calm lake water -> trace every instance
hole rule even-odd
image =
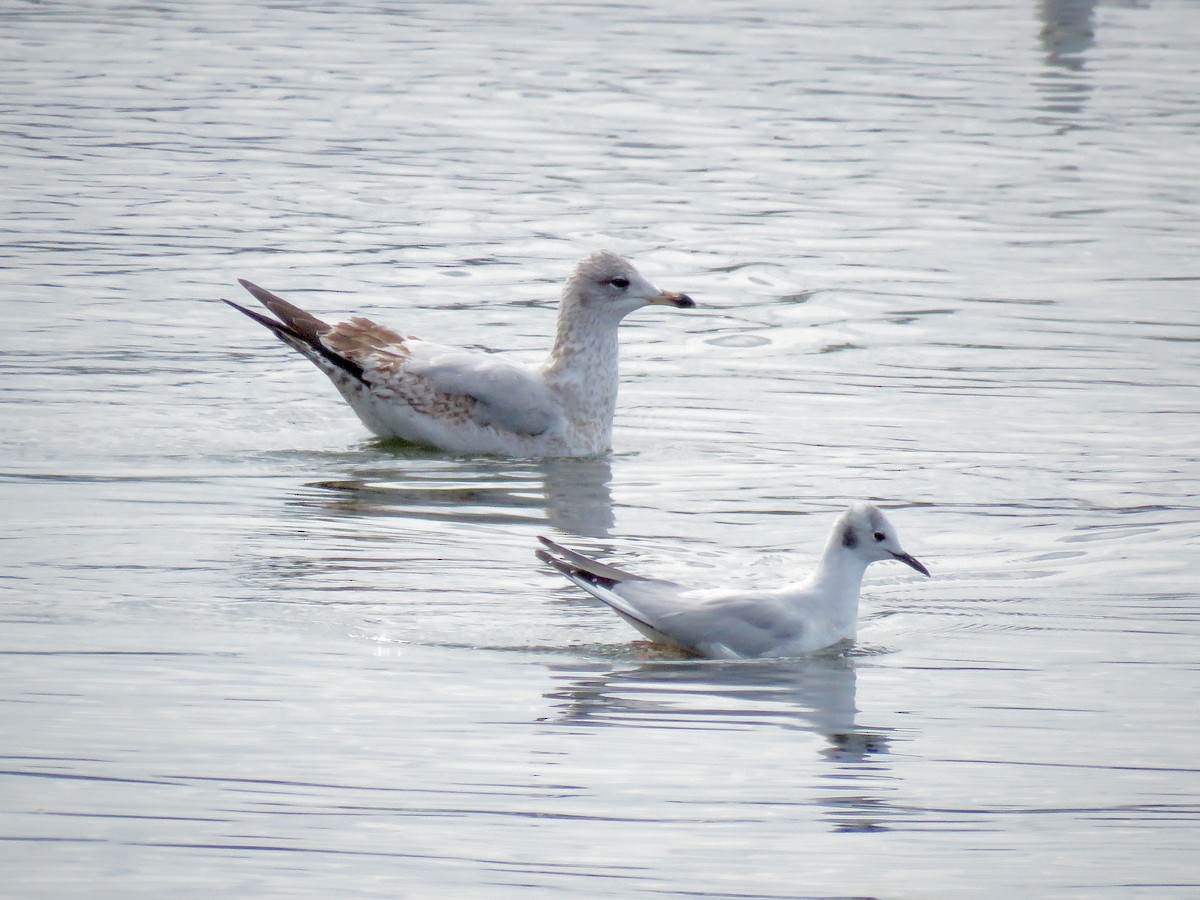
[[[11,896],[1184,897],[1200,891],[1200,603],[1200,230],[1200,9],[1189,1],[821,4],[706,2],[684,4],[42,3],[0,0],[0,312],[0,554],[0,881]],[[361,312],[404,331],[540,357],[550,340],[559,285],[576,258],[604,246],[627,255],[658,285],[694,295],[697,311],[642,310],[627,321],[614,452],[603,459],[538,461],[463,458],[374,442],[314,367],[221,303],[245,276],[329,317]],[[538,533],[670,578],[772,584],[804,573],[837,511],[854,498],[876,499],[934,579],[885,563],[867,574],[859,645],[810,659],[729,664],[675,659],[635,643],[636,633],[533,559]]]

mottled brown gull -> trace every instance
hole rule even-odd
[[[618,325],[628,313],[650,304],[689,308],[696,304],[685,294],[657,289],[624,258],[601,250],[580,261],[564,286],[559,308],[557,334],[547,360],[539,367],[524,366],[497,354],[439,344],[397,332],[358,316],[332,326],[247,280],[239,282],[274,315],[274,319],[228,300],[224,301],[271,330],[278,338],[311,359],[332,381],[365,425],[375,434],[456,452],[528,456],[585,456],[609,451],[618,385]]]

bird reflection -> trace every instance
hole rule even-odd
[[[403,515],[407,518],[489,524],[547,523],[565,533],[589,537],[608,537],[614,525],[611,462],[607,456],[519,461],[484,459],[447,466],[442,458],[389,460],[376,459],[364,464],[356,464],[342,477],[310,482],[295,503],[344,516],[366,517]]]
[[[543,478],[545,510],[548,521],[564,532],[587,537],[608,537],[615,523],[611,490],[612,470],[610,457],[604,456],[589,458],[554,458],[541,460],[538,466]]]
[[[1083,75],[1085,55],[1095,44],[1094,11],[1098,0],[1041,0],[1039,10],[1042,25],[1040,36],[1048,69],[1038,85],[1046,96],[1044,108],[1049,114],[1072,116],[1084,110],[1092,89],[1090,81]]]
[[[1048,63],[1063,68],[1077,71],[1083,67],[1083,55],[1094,46],[1094,12],[1098,0],[1043,0],[1040,4],[1040,16],[1043,24],[1040,35]]]
[[[560,725],[604,727],[647,727],[730,731],[768,726],[812,732],[826,738],[819,756],[835,768],[813,785],[821,790],[815,801],[828,808],[831,828],[843,832],[880,831],[901,814],[879,792],[896,789],[888,758],[892,730],[857,725],[855,659],[839,652],[798,659],[720,662],[686,659],[653,661],[630,667],[608,663],[551,664],[550,673],[561,685],[545,695],[558,714],[547,721]]]
[[[886,730],[864,729],[856,726],[856,672],[852,658],[839,652],[798,659],[718,662],[687,659],[651,661],[631,668],[607,665],[551,666],[551,674],[565,684],[547,695],[558,712],[556,722],[607,725],[654,722],[663,725],[722,727],[766,724],[822,734],[829,742],[821,755],[835,762],[860,762],[888,751],[888,736]]]

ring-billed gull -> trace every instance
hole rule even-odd
[[[397,332],[359,316],[332,326],[245,279],[239,282],[277,318],[273,319],[228,300],[224,301],[266,327],[317,365],[333,382],[362,421],[374,434],[453,451],[526,456],[585,456],[610,450],[613,418],[618,387],[618,324],[627,314],[649,304],[688,308],[696,306],[688,295],[656,288],[623,257],[601,250],[580,261],[562,289],[556,339],[546,361],[538,368],[528,367],[487,352],[442,345]]]
[[[805,581],[770,590],[693,588],[675,582],[645,578],[595,560],[539,536],[539,540],[555,554],[539,549],[536,555],[588,593],[610,606],[617,614],[649,639],[700,656],[721,659],[791,656],[812,652],[856,637],[860,587],[866,568],[871,562],[896,559],[929,576],[927,568],[901,548],[892,525],[876,506],[858,501],[838,517],[816,568]]]

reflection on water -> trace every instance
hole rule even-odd
[[[1086,52],[1092,48],[1095,40],[1094,13],[1097,0],[1042,0],[1039,7],[1042,23],[1040,36],[1048,68],[1039,77],[1038,84],[1046,97],[1044,108],[1047,113],[1072,116],[1083,111],[1092,92],[1091,82],[1084,73]]]
[[[307,483],[305,491],[291,501],[295,505],[338,516],[363,517],[400,516],[406,519],[499,525],[542,521],[561,532],[588,537],[608,537],[614,524],[613,502],[611,493],[612,465],[609,456],[519,461],[486,459],[457,462],[434,468],[423,467],[413,457],[390,464],[377,459],[369,465],[350,464],[346,477]]]
[[[560,648],[568,643],[569,616],[551,624],[533,615],[542,608],[532,597],[541,572],[535,560],[536,534],[553,531],[578,537],[605,538],[613,528],[612,465],[608,457],[541,460],[463,459],[425,451],[400,454],[369,445],[360,460],[340,454],[312,454],[303,468],[322,473],[325,478],[297,480],[275,503],[275,512],[258,523],[252,545],[239,549],[237,570],[261,613],[272,607],[292,616],[297,605],[332,627],[365,637],[373,644],[419,644],[465,648]]]
[[[1050,65],[1074,71],[1082,70],[1084,63],[1083,56],[1093,45],[1095,40],[1094,19],[1096,0],[1041,0],[1040,11],[1043,24],[1040,34],[1047,61]]]
[[[611,459],[606,455],[587,459],[560,458],[542,461],[538,466],[544,480],[544,495],[545,511],[548,523],[562,532],[587,537],[607,537],[615,523],[611,490],[612,476]]]
[[[700,728],[741,728],[762,725],[811,731],[823,735],[830,743],[821,755],[834,762],[859,762],[888,751],[888,738],[885,730],[860,728],[857,724],[855,658],[843,653],[827,653],[801,659],[723,662],[690,660],[652,662],[630,668],[587,664],[576,666],[553,664],[550,673],[564,684],[546,696],[554,702],[559,722],[574,724]]]
[[[802,659],[724,662],[708,661],[656,661],[630,667],[599,664],[552,664],[547,668],[559,685],[545,695],[557,714],[549,721],[561,725],[613,728],[647,728],[702,732],[727,731],[753,732],[765,726],[817,733],[826,741],[818,757],[832,767],[815,802],[827,807],[831,829],[842,832],[887,830],[887,820],[900,814],[883,794],[895,792],[899,786],[888,761],[892,729],[858,725],[856,699],[857,678],[855,657],[842,653],[825,653]],[[772,777],[783,777],[788,766],[781,766]]]

